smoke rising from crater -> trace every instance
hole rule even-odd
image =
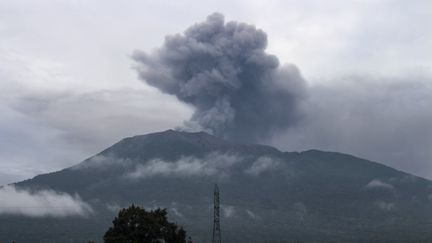
[[[225,23],[223,15],[216,13],[209,16],[204,22],[196,24],[188,28],[184,33],[167,36],[162,47],[149,54],[137,50],[133,55],[141,79],[165,93],[174,95],[180,100],[195,107],[195,111],[189,121],[185,122],[186,128],[204,130],[219,136],[239,141],[256,141],[264,139],[276,132],[286,129],[297,122],[301,116],[299,106],[305,94],[305,83],[298,70],[295,66],[291,65],[280,67],[278,57],[266,53],[267,39],[266,33],[252,25],[235,22],[229,22]]]

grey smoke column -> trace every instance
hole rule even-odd
[[[223,15],[216,13],[209,16],[206,21],[191,26],[184,33],[167,36],[162,47],[150,54],[138,51],[132,56],[137,63],[137,69],[142,80],[166,93],[174,95],[180,100],[192,105],[197,109],[189,121],[184,124],[190,128],[205,130],[219,136],[240,141],[257,141],[265,138],[296,123],[300,119],[299,104],[304,97],[305,83],[296,67],[292,65],[280,67],[277,57],[266,53],[267,37],[265,33],[254,26],[236,22],[225,23]]]

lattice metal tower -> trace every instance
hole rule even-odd
[[[214,217],[213,234],[212,243],[221,243],[221,239],[220,222],[220,214],[219,195],[219,189],[217,185],[218,184],[215,184],[214,193]]]

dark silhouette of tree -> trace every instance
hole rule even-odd
[[[104,242],[107,243],[180,243],[186,243],[186,232],[182,227],[178,227],[176,224],[172,223],[167,220],[167,213],[166,209],[159,209],[148,211],[142,208],[133,205],[128,208],[122,209],[113,221],[113,226],[108,229],[104,236]],[[191,243],[190,237],[187,243]]]

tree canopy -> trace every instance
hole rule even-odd
[[[167,219],[167,213],[166,209],[157,209],[149,211],[134,205],[127,208],[120,210],[117,217],[113,221],[113,226],[108,229],[104,236],[104,242],[107,243],[182,243],[191,242],[190,240],[186,242],[186,234],[185,230],[174,223],[169,222]]]

